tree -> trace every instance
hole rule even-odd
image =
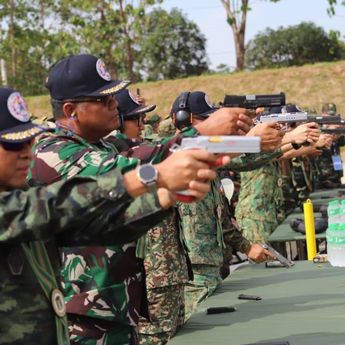
[[[55,2],[52,0],[14,0],[8,1],[0,0],[1,37],[0,50],[1,57],[4,61],[3,66],[6,66],[2,73],[8,76],[8,84],[26,94],[36,94],[45,92],[44,81],[46,78],[48,69],[52,63],[68,53],[74,52],[76,47],[73,40],[55,21]]]
[[[308,63],[313,63],[321,61],[331,61],[338,60],[344,57],[344,50],[342,42],[339,41],[338,37],[334,32],[329,35],[325,32],[323,28],[319,27],[312,23],[301,23],[301,24],[284,28],[282,27],[277,30],[267,29],[262,33],[256,35],[254,39],[248,43],[247,47],[246,62],[247,67],[252,68],[262,68],[283,67],[295,65],[302,65]]]
[[[77,38],[80,43],[81,48],[88,52],[102,57],[105,61],[110,71],[111,75],[115,78],[125,77],[135,81],[141,77],[138,68],[141,56],[138,46],[141,41],[141,33],[145,18],[146,12],[150,6],[162,2],[161,0],[61,0],[61,10],[65,25],[69,26],[71,30]]]
[[[329,9],[328,7],[327,11],[330,16],[335,15],[335,7],[338,3],[338,1],[336,0],[328,0],[329,5]],[[342,0],[340,3],[345,6],[345,0]]]
[[[145,75],[147,80],[172,79],[201,74],[208,71],[208,66],[205,46],[206,40],[195,23],[189,21],[183,13],[176,8],[172,9],[169,13],[159,8],[154,10],[147,16],[144,31],[144,36],[139,44],[141,49],[143,59],[141,67]]]
[[[1,75],[5,81],[7,76],[10,85],[26,94],[37,94],[45,92],[44,82],[51,65],[67,55],[81,53],[89,53],[103,57],[113,77],[130,77],[134,82],[140,75],[139,69],[141,56],[139,45],[143,23],[147,9],[154,4],[159,3],[163,0],[0,0],[0,41]]]
[[[236,69],[241,71],[244,67],[245,59],[245,33],[247,21],[247,13],[250,9],[249,4],[250,0],[220,0],[226,11],[227,21],[232,30],[235,44],[236,58]],[[280,0],[269,0],[272,2],[277,2]]]

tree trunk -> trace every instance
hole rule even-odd
[[[9,25],[9,31],[11,50],[11,66],[12,78],[16,77],[16,72],[17,68],[16,63],[17,58],[15,42],[15,30],[14,26],[15,18],[14,20],[15,7],[14,0],[10,0],[9,3],[10,20]]]
[[[236,53],[236,70],[239,71],[244,69],[245,63],[245,42],[244,33],[242,32],[234,32],[235,49]]]
[[[240,0],[240,2],[228,0],[221,0],[227,14],[227,20],[232,30],[235,44],[236,58],[236,71],[243,70],[245,65],[245,35],[247,15],[249,0]]]
[[[9,85],[8,84],[7,75],[6,70],[6,66],[5,61],[4,59],[0,59],[0,63],[1,77],[1,81],[3,86]]]
[[[119,2],[120,13],[121,15],[121,19],[123,30],[123,32],[125,37],[125,41],[126,61],[129,79],[133,82],[137,81],[136,80],[136,77],[134,73],[134,58],[133,49],[132,49],[130,36],[127,29],[127,20],[124,12],[123,5],[123,1],[121,0]]]

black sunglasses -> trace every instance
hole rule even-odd
[[[94,97],[90,97],[71,99],[65,99],[60,101],[63,103],[69,102],[74,103],[81,103],[88,102],[103,103],[104,106],[106,106],[110,98],[115,100],[115,96],[113,95],[106,95],[108,96],[98,97],[99,98]]]

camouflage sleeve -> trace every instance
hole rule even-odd
[[[171,154],[171,148],[175,145],[180,143],[183,137],[195,136],[198,133],[196,129],[192,127],[183,130],[177,135],[172,137],[168,137],[163,139],[158,143],[157,142],[153,143],[146,141],[140,145],[132,148],[125,152],[121,152],[120,155],[124,156],[138,159],[143,163],[149,163],[156,164],[160,162],[166,158]],[[122,171],[127,171],[130,170],[126,168]]]
[[[225,245],[228,246],[232,247],[235,251],[239,251],[245,254],[248,252],[251,245],[250,241],[246,239],[238,229],[233,225],[232,226],[225,229],[223,229],[223,236]]]
[[[47,239],[59,232],[68,230],[73,233],[75,226],[83,222],[87,222],[92,218],[98,217],[108,210],[112,210],[113,214],[121,215],[132,200],[131,196],[127,192],[124,186],[121,174],[114,172],[97,179],[91,178],[82,178],[78,177],[65,181],[57,183],[47,187],[38,187],[32,188],[27,191],[22,191],[18,190],[1,193],[0,198],[0,242],[7,242],[30,241],[42,239]],[[84,234],[85,237],[91,234]]]
[[[115,149],[101,150],[84,141],[79,141],[66,137],[42,136],[35,145],[34,149],[35,155],[28,177],[29,184],[34,185],[43,180],[45,184],[49,184],[65,178],[69,178],[76,175],[83,176],[91,176],[102,175],[116,168],[120,169],[122,173],[135,169],[140,163],[151,163],[155,164],[160,162],[171,154],[171,148],[176,144],[181,142],[182,137],[187,136],[193,136],[198,133],[193,127],[181,132],[181,134],[155,145],[147,141],[138,146],[133,147],[119,154]],[[113,146],[113,143],[108,145]]]
[[[223,212],[222,221],[222,226],[223,236],[224,242],[226,247],[230,247],[236,251],[239,251],[243,253],[247,253],[251,245],[250,241],[245,238],[242,233],[238,229],[233,222],[229,209],[225,207]]]
[[[264,152],[257,153],[243,154],[239,156],[232,159],[228,165],[221,169],[228,169],[233,171],[240,172],[255,170],[265,165],[274,159],[280,157],[282,153],[280,149],[279,149],[271,153],[262,153]]]

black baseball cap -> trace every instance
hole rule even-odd
[[[129,85],[131,81],[125,80],[112,80],[111,76],[107,69],[103,60],[95,56],[88,54],[82,54],[80,55],[71,55],[61,60],[52,68],[46,81],[46,86],[49,90],[51,98],[58,100],[74,99],[80,97],[101,97],[112,94],[115,94]]]
[[[46,127],[37,125],[31,122],[26,102],[20,93],[11,88],[0,88],[0,142],[15,143],[21,143],[30,140],[47,129]]]
[[[130,90],[126,89],[124,89],[117,93],[115,97],[118,102],[118,110],[120,115],[124,120],[137,117],[138,116],[147,112],[149,112],[155,109],[157,105],[142,105],[136,101],[135,96],[134,97]]]
[[[190,112],[194,116],[203,118],[207,118],[214,112],[219,109],[211,104],[208,95],[201,91],[197,91],[193,92],[189,92],[187,99],[186,106],[186,110]],[[173,104],[172,108],[170,112],[170,116],[177,113],[180,109],[179,105],[181,100],[181,93],[175,100]]]

